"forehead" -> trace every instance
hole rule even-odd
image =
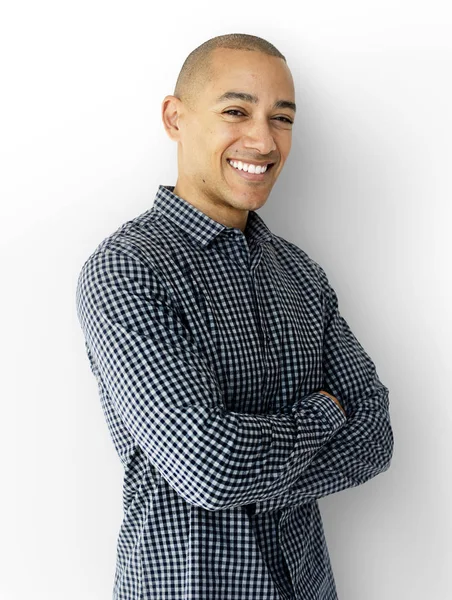
[[[219,48],[213,51],[210,62],[211,76],[205,87],[205,91],[210,101],[215,100],[230,89],[238,89],[259,97],[265,94],[290,96],[294,101],[294,87],[291,73],[285,61],[278,57],[266,55],[262,52]]]

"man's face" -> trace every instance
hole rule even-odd
[[[274,106],[279,101],[295,102],[292,76],[284,60],[258,52],[226,49],[215,49],[213,56],[213,77],[198,95],[193,112],[180,103],[178,113],[178,178],[174,192],[185,199],[193,198],[200,205],[216,207],[223,215],[229,214],[234,219],[244,211],[255,210],[265,203],[275,182],[283,167],[291,148],[292,128],[295,112],[290,106]],[[230,164],[230,160],[262,165],[273,163],[264,173],[259,175],[237,169]],[[257,103],[238,97],[218,99],[227,92],[240,92],[256,97]]]

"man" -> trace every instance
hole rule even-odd
[[[83,266],[77,285],[77,309],[92,370],[97,379],[104,413],[118,454],[124,466],[124,518],[119,534],[113,598],[117,600],[308,600],[333,600],[337,595],[317,499],[366,481],[389,468],[393,449],[387,388],[380,382],[374,365],[339,313],[337,297],[322,267],[294,244],[272,233],[256,212],[266,202],[289,154],[296,109],[293,79],[283,54],[266,41],[252,35],[232,34],[210,39],[192,52],[183,65],[174,93],[162,101],[162,120],[168,136],[178,144],[178,177],[175,187],[160,185],[152,208],[123,225],[100,244]]]

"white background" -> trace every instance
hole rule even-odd
[[[395,440],[391,469],[361,486],[319,500],[340,600],[445,600],[452,597],[452,587],[447,569],[452,563],[452,504],[451,287],[452,23],[444,2],[411,2],[407,0],[287,2],[162,3],[89,0],[25,2],[19,0],[2,9],[0,18],[1,322],[1,398],[0,600],[103,600],[111,597],[122,504],[122,469],[107,430],[75,311],[75,285],[81,266],[100,241],[124,222],[151,208],[158,185],[176,184],[176,144],[167,137],[159,116],[164,95],[171,94],[184,58],[202,42],[221,33],[250,33],[270,40],[286,57],[295,79],[298,110],[291,154],[260,215],[274,232],[296,243],[324,267],[339,298],[341,312],[377,366],[378,374],[390,391],[390,408]]]

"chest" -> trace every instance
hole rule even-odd
[[[227,246],[190,261],[186,257],[178,291],[180,303],[183,307],[185,321],[199,349],[208,357],[223,390],[227,408],[234,411],[252,413],[275,413],[288,406],[301,396],[321,388],[322,378],[323,307],[321,294],[312,277],[290,264],[275,252],[271,245],[264,245],[249,249],[232,245]]]

